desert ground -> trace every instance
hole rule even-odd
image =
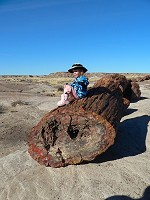
[[[61,76],[61,78],[49,76],[48,77],[18,76],[1,76],[0,79],[0,200],[130,200],[134,199],[143,200],[150,200],[150,80],[146,80],[139,83],[141,91],[141,96],[140,100],[131,103],[120,123],[114,145],[109,148],[106,152],[99,156],[94,160],[90,162],[78,165],[70,165],[65,167],[59,168],[46,167],[41,165],[31,158],[28,153],[27,136],[33,126],[35,126],[46,113],[57,107],[56,104],[59,99],[62,92],[62,87],[63,83],[73,80],[69,77],[65,78]],[[96,77],[90,76],[91,85],[101,77],[98,74]],[[128,74],[129,77],[134,75]]]

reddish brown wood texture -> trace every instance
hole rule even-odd
[[[65,106],[56,108],[45,115],[37,125],[33,127],[30,133],[28,138],[29,150],[28,149],[30,155],[41,164],[48,166],[56,167],[60,167],[65,166],[71,164],[76,164],[86,160],[87,161],[93,160],[96,156],[107,150],[114,142],[116,134],[116,130],[123,115],[125,109],[129,106],[132,92],[131,82],[127,80],[125,76],[117,75],[106,76],[97,81],[94,85],[88,92],[88,96],[85,98],[80,100],[76,100],[69,104]]]

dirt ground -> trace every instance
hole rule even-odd
[[[46,96],[42,91],[48,90],[50,94],[53,88],[44,84],[43,84],[12,82],[6,81],[0,81],[0,103],[1,109],[0,118],[1,122],[0,127],[0,144],[1,148],[0,155],[1,157],[7,155],[11,152],[20,149],[24,149],[27,143],[27,135],[29,131],[41,118],[46,112],[56,107],[56,104],[60,97],[56,97]]]
[[[106,199],[111,200],[126,200],[133,199],[150,200],[150,112],[150,80],[139,82],[142,94],[140,101],[131,103],[120,123],[117,136],[115,140],[115,144],[104,153],[90,163],[65,167],[57,169],[40,165],[30,157],[27,151],[27,136],[31,128],[38,123],[44,114],[53,109],[56,108],[56,104],[60,97],[47,95],[52,93],[54,88],[43,83],[15,82],[0,80],[0,181],[0,199],[3,200],[7,199],[12,200],[27,199],[38,200],[42,199],[47,200],[52,200],[56,199],[63,200],[78,200],[82,199],[87,200],[102,200]]]

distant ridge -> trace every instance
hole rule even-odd
[[[51,73],[46,76],[51,77],[57,77],[55,78],[60,77],[58,78],[62,77],[66,77],[65,78],[69,77],[73,77],[73,74],[72,74],[68,72],[54,72],[56,73]],[[95,78],[97,77],[101,77],[106,75],[117,74],[117,73],[106,73],[99,72],[89,73],[89,72],[85,74],[88,78],[95,77]],[[119,74],[123,75],[128,77],[129,76],[137,77],[150,76],[150,74],[146,73],[118,73]]]

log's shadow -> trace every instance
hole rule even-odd
[[[142,100],[149,99],[148,97],[142,97],[142,95],[139,99],[135,100],[131,100],[131,103],[135,103]]]
[[[141,96],[139,100],[143,100],[148,99],[150,98]]]
[[[145,190],[142,197],[137,199],[134,198],[134,199],[130,197],[123,195],[117,195],[110,197],[109,197],[104,200],[150,200],[150,186],[148,186]]]
[[[125,110],[123,116],[129,115],[139,110],[137,109],[135,109],[129,108]]]
[[[146,115],[144,115],[142,116],[130,119],[124,120],[120,125],[118,129],[114,144],[110,147],[109,147],[107,151],[97,157],[92,161],[90,162],[95,163],[100,163],[108,161],[110,161],[123,158],[123,157],[134,156],[142,153],[146,151],[146,143],[147,129],[148,123],[150,120],[150,116]]]

